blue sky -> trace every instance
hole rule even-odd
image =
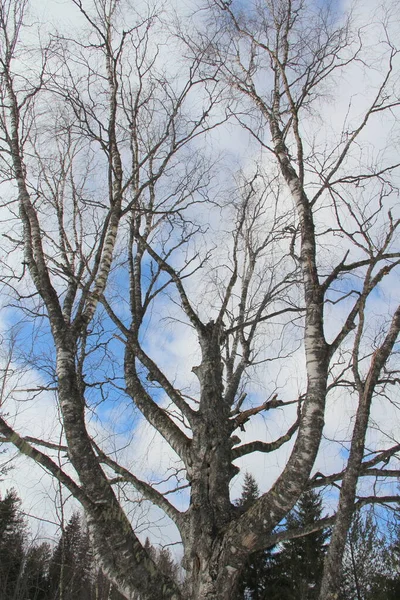
[[[98,428],[98,435],[112,446],[112,438],[107,438],[110,425],[116,426],[116,448],[130,442],[130,447],[121,452],[124,462],[137,465],[144,476],[158,478],[167,466],[173,464],[175,457],[163,441],[148,428],[136,432],[138,424],[143,425],[137,412],[131,408],[131,402],[122,392],[107,384],[108,397],[97,406],[97,417],[90,417],[93,428]],[[181,316],[175,305],[167,295],[162,295],[143,325],[144,346],[150,355],[157,357],[172,380],[177,379],[179,387],[186,385],[189,393],[193,391],[195,380],[191,370],[198,357],[198,347],[188,328],[172,320]],[[324,139],[327,130],[337,132],[347,117],[349,97],[357,98],[351,115],[355,123],[372,81],[366,81],[356,65],[346,81],[340,81],[335,92],[321,108],[321,125],[310,116],[309,130]],[[302,351],[297,351],[280,369],[274,365],[261,366],[249,389],[248,401],[255,403],[269,395],[275,383],[290,399],[304,389],[305,377]],[[108,318],[104,318],[102,324],[104,331],[93,331],[93,344],[107,336],[107,344],[92,356],[89,362],[88,382],[100,381],[111,374],[119,377],[118,384],[122,383],[122,367],[123,343],[114,337],[114,327]],[[241,460],[243,470],[250,469],[256,476],[262,491],[266,490],[283,469],[291,444],[272,457],[256,454]],[[340,440],[349,437],[354,415],[354,403],[346,398],[336,397],[329,403],[326,434]],[[283,429],[291,424],[295,412],[291,409],[286,413],[280,412],[273,418],[256,418],[243,435],[243,442],[256,438],[275,439]],[[28,420],[37,432],[52,412],[57,420],[56,404],[52,395],[47,395],[40,408],[36,402],[30,410],[28,406],[20,407],[25,417],[21,416],[21,427],[26,429]],[[210,135],[209,142],[222,151],[241,145],[244,139],[242,130],[237,125],[230,125],[214,137]],[[393,276],[389,288],[384,286],[371,297],[370,315],[381,314],[391,303],[389,293],[398,298],[399,280]],[[324,446],[316,467],[326,472],[339,469],[345,457],[338,441],[332,446]],[[372,124],[366,135],[365,143],[379,150],[391,127],[390,123],[382,124],[379,119]],[[209,298],[201,286],[206,278],[194,278],[194,282],[185,284],[191,297],[197,296],[199,308],[206,315],[210,307]],[[123,301],[127,294],[127,276],[124,272],[112,277],[112,283],[118,291],[117,309],[129,321]],[[228,225],[210,209],[213,220],[212,242],[220,253]],[[39,355],[47,355],[53,349],[47,326],[44,321],[35,340],[35,352]],[[51,0],[49,6],[55,18],[75,19],[69,2]],[[10,480],[20,487],[24,498],[29,498],[27,473],[31,468],[27,463],[21,470],[11,473]],[[21,319],[20,313],[8,310],[2,322],[4,332]],[[330,313],[332,320],[326,326],[333,332],[343,316],[343,306],[339,306]],[[394,434],[393,413],[387,405],[385,414],[381,417],[386,431]],[[29,339],[34,331],[29,321],[23,321],[19,329],[19,340]],[[41,492],[34,492],[32,506],[38,508],[37,496],[46,488],[55,491],[41,472],[35,476],[38,482],[46,482]],[[360,286],[354,276],[348,276],[340,282],[341,292]],[[326,258],[342,257],[343,249],[340,241],[334,240]],[[89,406],[94,407],[99,401],[98,388],[88,391]],[[231,177],[232,155],[236,154],[235,149],[230,156],[230,164],[227,173],[216,177],[218,184]],[[239,496],[241,479],[234,480],[233,496]],[[153,388],[154,399],[164,403],[164,394]],[[144,262],[143,278],[144,283],[149,275],[150,262]],[[49,435],[56,438],[60,431],[56,422]],[[372,3],[363,3],[362,10],[373,7]],[[43,377],[40,372],[34,371],[33,379]],[[43,14],[44,9],[36,0],[36,6]],[[380,74],[375,72],[372,76],[374,83]],[[250,141],[245,148],[255,148]],[[375,436],[374,443],[378,444],[381,440]],[[176,299],[176,292],[172,291],[172,300]],[[1,487],[8,486],[10,482],[3,482]]]

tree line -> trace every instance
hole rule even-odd
[[[338,600],[397,600],[400,595],[400,515],[396,511],[390,516],[386,513],[379,528],[373,510],[369,509],[355,513],[347,538],[342,567],[342,572]],[[331,528],[313,530],[310,534],[297,537],[252,555],[247,564],[236,600],[313,600],[318,599],[322,580],[324,560],[329,542]],[[323,499],[319,492],[312,490],[305,493],[287,517],[286,526],[289,531],[303,531],[320,522],[323,516]],[[246,472],[241,498],[237,501],[237,506],[245,508],[252,504],[259,495],[259,489],[253,476]]]
[[[39,542],[31,538],[24,515],[21,511],[21,502],[14,490],[8,490],[0,501],[0,599],[5,600],[123,600],[123,597],[104,575],[95,556],[89,537],[88,530],[83,518],[79,512],[74,512],[56,540],[50,542]],[[178,567],[167,548],[155,549],[147,538],[145,547],[161,570],[172,577],[178,579]]]
[[[25,520],[20,511],[21,502],[12,489],[0,501],[0,582],[2,593],[1,597],[5,600],[70,600],[74,599],[85,600],[121,598],[118,594],[110,593],[110,584],[102,575],[100,570],[96,568],[86,529],[78,513],[73,514],[55,543],[38,542],[30,538]]]
[[[84,521],[78,512],[74,512],[59,536],[53,543],[35,541],[30,538],[24,516],[20,512],[21,502],[14,491],[10,489],[0,501],[0,583],[3,600],[123,600],[123,597],[103,573],[95,556]],[[324,559],[331,530],[327,527],[287,541],[251,555],[246,565],[235,600],[313,600],[318,598],[322,579]],[[397,600],[400,593],[400,518],[397,514],[392,522],[392,530],[387,523],[384,532],[378,528],[373,512],[369,509],[355,515],[348,535],[344,557],[339,600]],[[286,526],[291,531],[302,531],[318,523],[323,515],[323,502],[319,492],[309,491],[303,495],[288,516]],[[156,549],[147,538],[145,542],[146,549],[164,574],[176,580],[180,579],[180,568],[167,548]],[[259,489],[253,476],[246,472],[242,493],[236,504],[241,511],[247,508],[259,497]],[[135,595],[132,600],[140,600],[140,595]]]

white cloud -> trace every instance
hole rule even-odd
[[[100,407],[100,419],[89,425],[108,450],[115,450],[124,464],[148,481],[161,480],[169,470],[179,467],[176,456],[160,435],[137,417],[128,416],[134,430],[111,437],[109,429],[114,422],[122,430],[129,408],[114,407],[109,404]],[[199,347],[191,329],[187,325],[177,322],[179,310],[164,297],[147,330],[146,349],[176,385],[190,395],[197,392],[197,379],[190,369],[199,362]],[[346,77],[340,80],[332,93],[333,101],[322,107],[319,119],[308,122],[306,127],[317,135],[317,142],[323,145],[326,137],[337,138],[344,122],[350,128],[357,123],[374,89],[383,78],[379,68],[367,79],[356,62]],[[268,363],[251,372],[248,384],[248,399],[254,405],[262,403],[276,388],[282,399],[292,400],[305,390],[304,352],[300,349],[281,363]],[[343,444],[348,445],[356,407],[354,400],[345,393],[336,395],[328,400],[325,437],[314,469],[326,474],[341,470],[344,461]],[[26,511],[57,521],[58,517],[53,506],[58,490],[47,475],[28,459],[20,458],[16,460],[16,467],[0,485],[3,490],[13,484],[24,501]],[[61,436],[56,402],[51,394],[41,394],[37,399],[27,402],[8,401],[4,408],[20,433],[55,440]],[[242,458],[238,463],[243,471],[248,470],[255,475],[262,491],[266,491],[281,473],[287,461],[292,445],[291,441],[272,455],[257,453]],[[278,410],[264,417],[258,416],[247,425],[244,433],[239,432],[242,443],[257,439],[271,441],[278,438],[294,421],[296,412],[293,407],[287,410]],[[389,439],[399,439],[398,410],[392,403],[377,399],[373,406],[372,421],[378,425],[369,434],[368,445],[374,448],[385,447]],[[361,138],[363,148],[360,154],[371,162],[375,155],[395,156],[394,150],[395,138],[390,146],[386,145],[387,136],[392,134],[393,122],[389,119],[382,119],[378,114]],[[37,0],[33,3],[34,9],[52,20],[62,21],[65,29],[78,25],[69,3],[51,1],[44,5]],[[381,315],[398,300],[400,287],[398,277],[393,276],[382,287],[382,296],[373,296],[371,312]],[[153,535],[162,538],[176,539],[176,532],[168,522],[159,522],[159,514],[141,506],[138,515],[139,529],[146,530],[148,519],[158,522]],[[201,274],[186,284],[190,295],[200,297],[199,304],[205,321],[213,305],[204,291]],[[233,126],[222,130],[215,140],[215,144],[222,149],[240,146],[243,140],[243,131]],[[337,308],[327,309],[326,335],[332,339],[343,321],[349,304],[344,303]],[[212,211],[213,236],[217,238],[219,257],[225,253],[217,233],[227,229],[219,209]],[[328,265],[340,260],[347,246],[332,238],[325,258]],[[38,374],[33,368],[25,373],[19,384],[25,387],[41,382]],[[240,496],[242,477],[236,477],[232,485],[232,498]],[[363,19],[376,5],[370,2],[358,7]],[[175,501],[184,509],[187,497],[184,491]],[[267,334],[260,340],[266,347],[264,358],[268,355],[270,341]],[[326,223],[331,214],[327,209],[320,218],[321,226]],[[18,266],[21,262],[19,256],[12,258]],[[372,48],[375,40],[371,36],[369,43]],[[358,154],[352,166],[357,167]],[[280,335],[275,331],[273,335],[276,339]],[[280,340],[273,339],[276,346]]]

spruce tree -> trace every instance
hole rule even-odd
[[[19,512],[20,500],[14,490],[8,490],[3,500],[0,497],[0,592],[3,598],[11,598],[18,597],[18,591],[22,581],[24,557],[25,524]]]
[[[92,561],[88,537],[82,526],[81,519],[78,513],[74,513],[68,523],[61,535],[60,539],[54,550],[51,560],[49,573],[50,581],[51,596],[52,600],[91,600],[91,583]]]
[[[22,598],[32,600],[50,600],[49,595],[49,587],[48,570],[51,553],[49,544],[43,542],[41,545],[33,544],[25,551],[25,563],[23,577],[23,582],[24,594]]]
[[[380,534],[371,508],[361,512],[356,512],[347,538],[346,549],[343,559],[343,574],[341,586],[341,600],[398,600],[400,588],[397,584],[394,565],[396,542],[389,548],[384,536]]]
[[[0,499],[0,600],[124,600],[124,598],[105,577],[98,565],[95,564],[88,534],[78,513],[74,513],[66,526],[52,552],[48,543],[38,544],[32,541],[28,545],[29,538],[25,523],[20,511],[21,502],[14,490],[6,492],[4,499]],[[163,570],[173,572],[177,577],[177,566],[166,549],[155,554]]]
[[[319,588],[322,576],[325,547],[328,536],[327,531],[319,530],[308,535],[290,540],[274,547],[252,554],[248,563],[239,589],[238,600],[312,600],[318,597]],[[289,514],[286,521],[286,529],[301,529],[320,520],[322,516],[322,500],[319,494],[313,491],[309,491],[302,496],[296,506]],[[236,502],[237,508],[248,508],[255,501],[259,494],[258,488],[254,478],[246,472],[241,498]]]
[[[153,546],[150,542],[149,538],[146,538],[144,546],[146,550],[149,554],[152,559],[157,565],[162,573],[174,581],[178,580],[179,573],[179,569],[178,565],[174,560],[168,548],[162,548],[158,549]],[[162,600],[162,594],[153,596],[153,600]]]
[[[296,538],[283,543],[275,556],[275,580],[271,587],[271,600],[276,598],[280,600],[311,600],[318,598],[323,569],[323,564],[328,534],[326,530],[319,530],[304,536]],[[310,490],[303,495],[295,507],[289,514],[286,520],[286,529],[301,529],[318,521],[322,518],[322,499],[317,492]]]
[[[112,583],[108,580],[95,560],[87,529],[80,516],[76,511],[72,516],[64,530],[54,550],[50,561],[49,576],[49,600],[125,600]]]
[[[279,585],[275,578],[276,577],[274,548],[268,548],[268,549],[256,552],[251,555],[248,560],[238,589],[237,600],[261,600],[264,598],[270,598],[269,594],[271,587],[278,589]],[[256,480],[250,473],[246,472],[244,476],[244,480],[241,497],[235,503],[239,512],[247,510],[255,501],[259,496],[259,489]]]
[[[239,499],[235,503],[238,508],[244,511],[251,506],[260,495],[258,486],[256,481],[254,477],[250,473],[246,472],[244,476],[244,480],[243,484],[242,493]]]

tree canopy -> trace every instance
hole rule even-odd
[[[355,511],[366,504],[398,502],[392,482],[399,476],[396,390],[399,382],[399,208],[398,197],[399,35],[394,3],[353,8],[315,0],[206,0],[178,9],[172,1],[161,4],[126,0],[69,0],[57,23],[28,0],[0,0],[0,172],[2,191],[2,382],[0,400],[0,442],[37,464],[83,506],[96,560],[121,596],[173,600],[232,600],[250,556],[278,544],[332,527],[319,593],[320,600],[336,600],[347,538]],[[164,515],[182,548],[185,576],[178,580],[162,568],[143,541],[141,518],[148,506],[148,517],[156,526]],[[236,506],[231,491],[238,473],[263,457],[261,494],[247,506]],[[293,506],[320,488],[330,500],[330,514],[314,523],[289,528]]]

